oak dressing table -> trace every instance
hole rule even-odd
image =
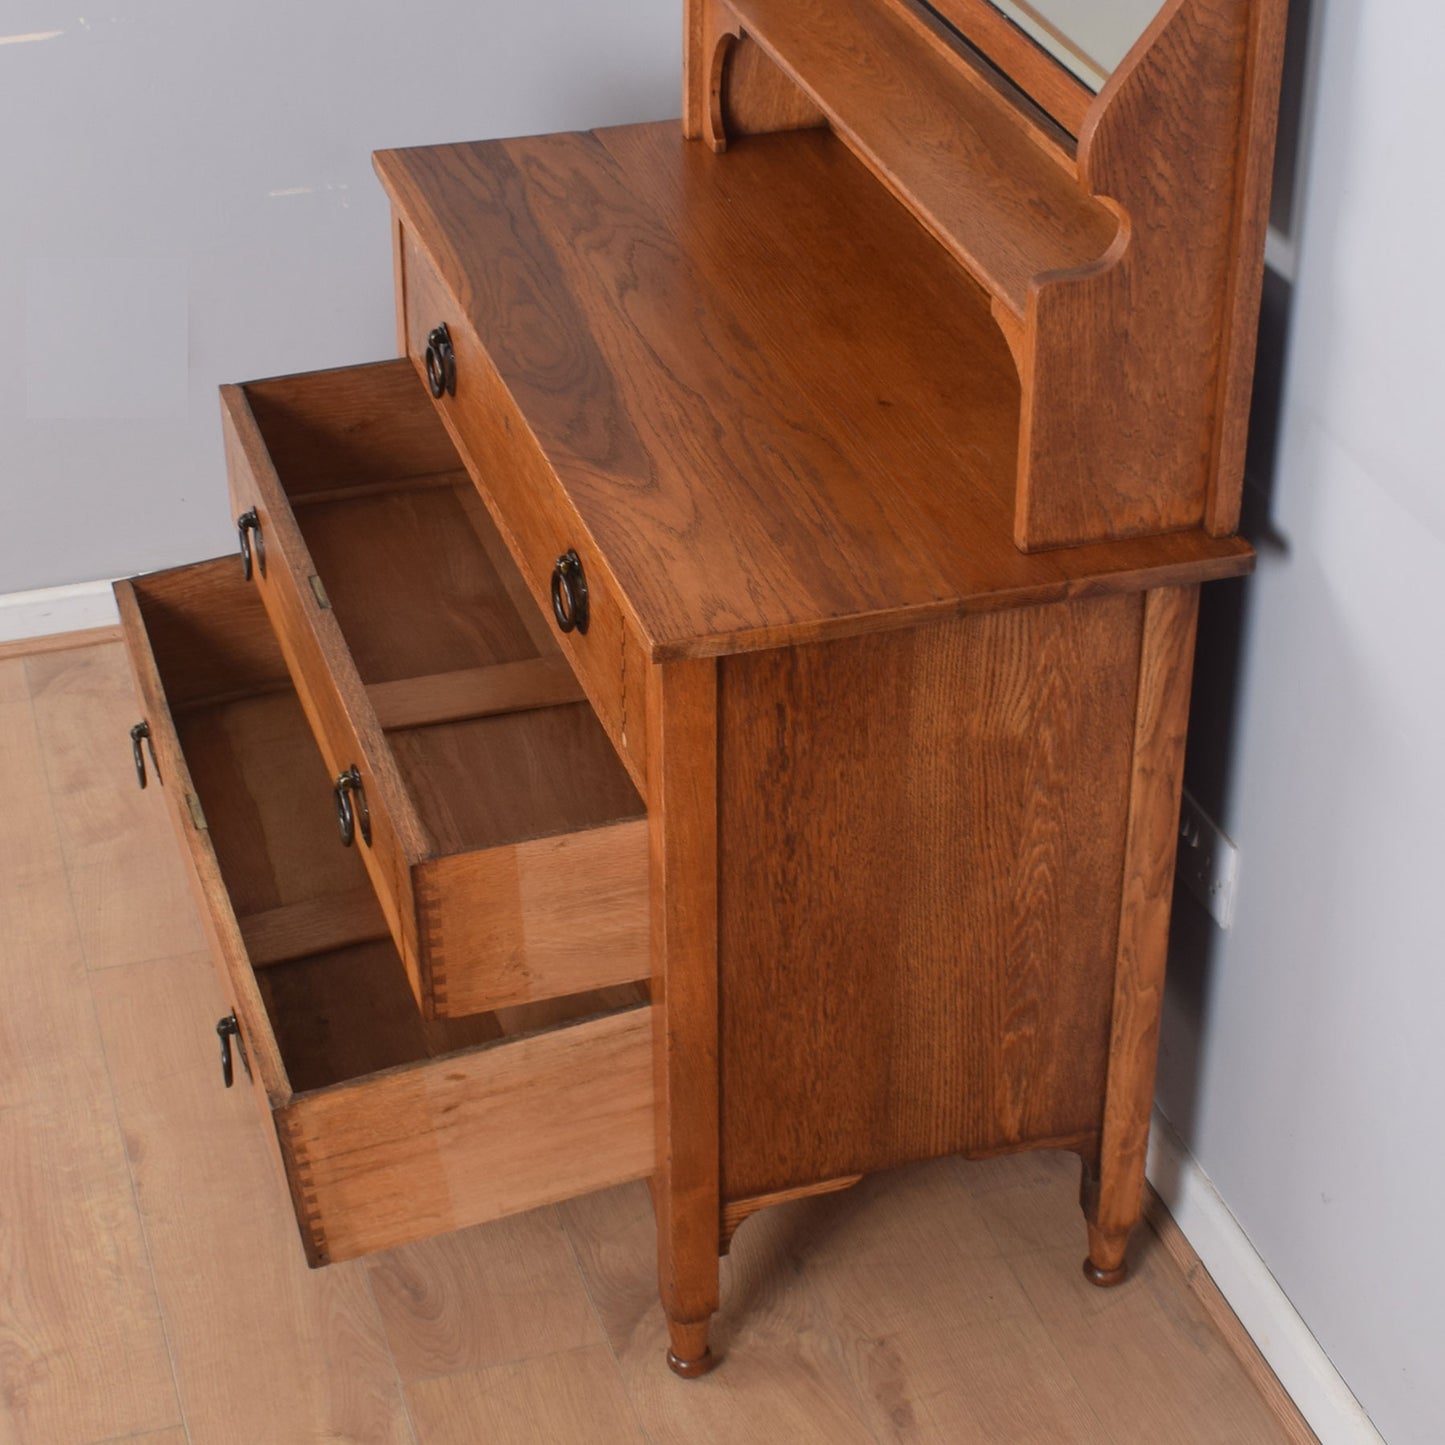
[[[1198,585],[1251,567],[1237,524],[1284,6],[1281,0],[1170,0],[1097,95],[980,0],[687,0],[683,123],[379,153],[375,166],[393,204],[399,360],[223,389],[227,455],[243,560],[221,559],[116,585],[145,718],[132,737],[141,782],[157,774],[193,875],[232,1012],[217,1025],[229,1079],[250,1076],[314,1265],[352,1257],[634,1178],[651,1179],[673,1369],[702,1373],[722,1251],[748,1214],[911,1160],[1048,1147],[1081,1155],[1090,1279],[1118,1283],[1140,1204],[1161,996]]]

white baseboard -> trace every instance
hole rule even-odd
[[[1323,1445],[1385,1445],[1381,1436],[1271,1273],[1205,1172],[1164,1116],[1156,1109],[1153,1116],[1147,1170],[1149,1181],[1280,1382]]]
[[[50,588],[0,594],[0,643],[117,624],[119,617],[109,579]]]

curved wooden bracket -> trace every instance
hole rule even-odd
[[[724,90],[734,49],[741,41],[741,30],[725,30],[712,37],[711,57],[708,69],[707,103],[704,112],[704,140],[715,153],[723,153],[727,147],[727,131],[724,113]]]
[[[702,0],[697,6],[696,36],[690,41],[698,53],[688,66],[689,112],[696,114],[698,129],[687,133],[703,140],[715,153],[724,153],[731,137],[811,128],[827,123],[824,113],[746,32],[734,11],[722,0]]]

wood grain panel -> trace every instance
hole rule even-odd
[[[456,471],[457,460],[445,433],[428,407],[417,405],[409,369],[392,361],[290,375],[246,384],[245,396],[277,473],[287,479],[287,491],[297,495]]]
[[[1221,536],[1238,529],[1264,270],[1263,257],[1266,240],[1289,6],[1286,0],[1257,0],[1249,14],[1250,36],[1241,107],[1240,134],[1244,141],[1237,158],[1230,280],[1222,319],[1220,386],[1205,528]]]
[[[331,1263],[505,1216],[650,1173],[653,1166],[652,1010],[643,1007],[448,1057],[432,1066],[412,1066],[299,1097],[277,1117],[285,1151],[292,1164],[292,1187],[312,1263]]]
[[[1099,1154],[1099,1188],[1084,1191],[1090,1227],[1090,1261],[1097,1270],[1109,1272],[1122,1268],[1127,1237],[1141,1210],[1168,947],[1169,922],[1179,830],[1179,814],[1198,604],[1198,589],[1161,589],[1146,594],[1132,754],[1106,1100]]]
[[[363,683],[369,684],[535,658],[537,651],[504,583],[474,533],[475,524],[459,495],[472,485],[453,454],[456,482],[447,487],[399,488],[309,505],[296,511],[297,524]],[[289,489],[292,476],[280,474]]]
[[[1100,1128],[1127,799],[1141,602],[1124,597],[963,620],[884,639],[859,639],[726,661],[721,686],[721,986],[724,1198],[747,1197],[953,1151],[981,1152],[1047,1140],[1074,1142]]]
[[[396,732],[387,738],[438,856],[467,856],[481,850],[503,849],[536,838],[584,831],[644,814],[643,804],[591,708],[583,702],[521,712],[507,712]]]
[[[816,127],[827,123],[823,110],[746,34],[729,43],[717,76],[719,113],[724,137],[730,137]]]
[[[1240,123],[1251,8],[1250,0],[1171,0],[1099,94],[1081,134],[1078,160],[1081,183],[1118,205],[1129,220],[1101,265],[1069,275],[1039,277],[1031,291],[1025,352],[1017,538],[1020,547],[1037,548],[1201,526],[1211,484],[1223,502],[1242,485],[1242,451],[1227,483],[1213,466],[1225,368],[1241,364],[1225,352],[1226,300],[1233,278],[1262,268],[1262,235],[1254,257],[1236,257],[1232,249],[1242,196],[1236,172],[1242,155],[1269,137],[1241,138]]]
[[[367,941],[387,935],[386,923],[369,884],[363,883],[345,892],[327,893],[316,897],[237,917],[248,955],[254,967],[260,968],[327,949]]]
[[[468,1019],[425,1021],[410,1002],[392,943],[386,938],[359,944],[334,946],[326,952],[268,968],[258,976],[258,985],[294,1093],[303,1093],[362,1078],[387,1069],[398,1068],[499,1039],[503,1030],[489,1013]]]
[[[509,849],[444,858],[425,871],[423,882],[434,989],[441,1012],[458,1016],[645,979],[649,977],[647,823],[643,818],[525,842]],[[475,958],[486,959],[485,969],[467,965]]]
[[[1075,268],[1097,260],[1109,247],[1116,231],[1116,219],[1030,136],[1017,109],[981,76],[963,51],[948,53],[934,46],[890,6],[854,0],[728,0],[746,30],[826,112],[833,128],[932,234],[1019,317],[1025,313],[1030,282],[1042,272]]]
[[[649,697],[648,731],[651,948],[656,1097],[654,1104],[656,1240],[660,1294],[668,1322],[668,1363],[681,1374],[697,1375],[709,1369],[708,1324],[718,1305],[721,1208],[719,1191],[718,914],[718,825],[717,670],[711,660],[691,660],[658,668]]]
[[[559,656],[462,669],[423,677],[410,676],[388,683],[370,684],[366,690],[380,725],[386,730],[420,727],[438,723],[582,700],[585,694],[564,659]]]
[[[420,369],[428,332],[443,319],[450,328],[457,357],[457,397],[441,399],[439,409],[474,477],[487,530],[503,535],[513,565],[498,571],[519,572],[525,583],[523,603],[547,630],[549,646],[562,648],[640,791],[645,793],[644,648],[610,578],[609,565],[594,545],[588,529],[571,506],[499,378],[468,317],[440,279],[430,258],[417,247],[408,230],[404,250],[408,303],[405,325],[410,355]],[[590,621],[586,633],[561,634],[553,628],[550,581],[556,559],[568,549],[578,552],[588,587]],[[551,316],[527,319],[528,353],[545,358],[557,348]],[[617,428],[620,412],[609,416],[584,416],[579,423],[588,430]]]

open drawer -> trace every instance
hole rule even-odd
[[[364,858],[419,1004],[427,1018],[453,1017],[645,978],[648,974],[647,843],[643,803],[541,616],[408,362],[398,361],[222,388],[230,486],[250,569],[333,780],[342,830]]]
[[[373,1252],[649,1174],[653,1163],[652,1038],[645,985],[628,984],[450,1021],[427,1022],[413,1006],[394,944],[357,855],[337,846],[326,803],[330,781],[254,589],[244,583],[232,558],[116,584],[125,634],[163,793],[187,858],[236,1026],[235,1075],[248,1074],[274,1133],[309,1260],[313,1266]]]

